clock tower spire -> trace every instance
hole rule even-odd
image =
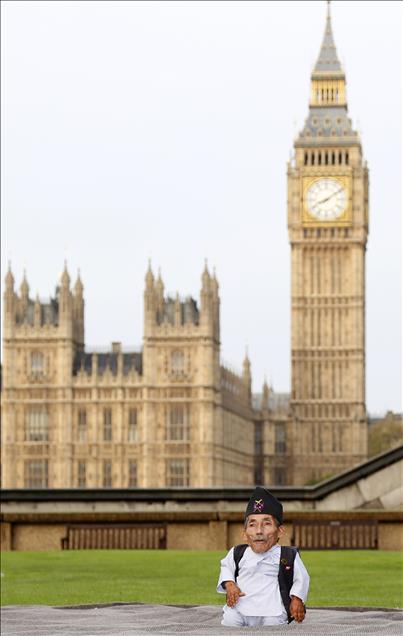
[[[311,92],[307,119],[294,144],[295,156],[288,166],[288,224],[292,263],[292,313],[291,317],[292,351],[291,408],[295,437],[300,441],[298,453],[290,463],[289,483],[304,483],[336,473],[367,459],[367,428],[365,398],[365,253],[368,229],[368,171],[362,156],[361,142],[348,117],[345,74],[336,52],[328,3],[325,31],[318,58],[311,75]]]

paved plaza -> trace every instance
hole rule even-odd
[[[355,609],[309,609],[304,623],[260,628],[225,628],[220,626],[221,614],[221,606],[177,606],[134,604],[111,604],[112,605],[64,607],[34,606],[7,606],[2,609],[2,636],[68,636],[93,636],[97,635],[118,636],[145,634],[158,634],[163,635],[175,633],[218,636],[236,633],[283,635],[287,633],[293,636],[321,636],[381,634],[385,636],[403,636],[403,610]]]

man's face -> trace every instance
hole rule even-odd
[[[245,537],[248,544],[255,553],[262,553],[267,551],[277,543],[279,537],[283,532],[283,526],[277,526],[277,522],[272,515],[259,514],[248,515],[247,523],[244,532]]]

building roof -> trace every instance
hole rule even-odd
[[[120,354],[116,352],[104,352],[100,353],[96,352],[78,352],[75,357],[73,365],[73,375],[77,375],[81,369],[83,371],[87,374],[91,374],[92,370],[93,356],[97,355],[98,373],[101,375],[109,369],[113,375],[117,375],[118,369],[118,357]],[[123,374],[127,375],[133,370],[142,375],[142,353],[138,352],[133,353],[122,353],[123,363]]]
[[[335,72],[339,74],[343,72],[340,62],[338,58],[332,30],[330,10],[330,2],[328,2],[328,12],[327,14],[325,31],[319,55],[313,73],[314,75],[319,74],[321,75]]]
[[[269,399],[268,404],[269,410],[273,411],[284,410],[288,410],[290,401],[290,394],[285,392],[284,393],[280,393],[272,391],[269,391]],[[253,409],[258,410],[262,410],[262,405],[263,393],[256,393],[252,395],[252,403]]]

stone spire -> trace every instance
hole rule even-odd
[[[35,326],[40,327],[41,325],[41,305],[39,295],[37,292],[35,299],[34,308],[34,322]]]
[[[325,31],[319,55],[313,73],[313,77],[317,75],[336,75],[340,76],[343,72],[340,62],[338,58],[333,36],[330,9],[330,0],[328,0],[327,5],[328,5]]]
[[[148,268],[146,274],[145,278],[146,288],[148,290],[153,289],[154,285],[154,276],[152,270],[151,264],[151,260],[149,260]]]
[[[61,287],[68,290],[70,286],[70,277],[67,268],[67,263],[65,260],[64,264],[64,268],[61,277]]]
[[[74,288],[75,296],[78,298],[82,298],[83,296],[83,284],[80,275],[80,270],[78,270],[76,282]]]
[[[202,290],[208,293],[210,290],[210,282],[211,280],[208,268],[207,259],[205,261],[205,266],[202,275]]]
[[[268,386],[266,377],[265,376],[264,380],[262,392],[262,403],[261,405],[263,410],[267,410],[269,407],[269,397],[270,391],[269,386]]]
[[[250,360],[248,356],[248,351],[246,347],[245,358],[244,356],[243,367],[243,375],[246,380],[246,378],[250,379],[251,375],[251,365]]]
[[[346,80],[344,71],[339,60],[334,42],[330,11],[330,3],[328,3],[325,32],[317,61],[311,75],[311,92],[309,106],[309,113],[303,129],[296,140],[295,147],[311,147],[318,137],[323,141],[326,137],[332,146],[342,138],[344,144],[348,141],[355,144],[359,143],[358,135],[353,129],[348,113],[346,93]]]
[[[24,268],[23,277],[23,279],[21,283],[20,289],[21,299],[22,299],[27,302],[29,297],[29,287],[26,276],[26,272]]]
[[[243,372],[242,374],[243,382],[247,390],[248,400],[250,403],[251,397],[252,382],[251,369],[251,364],[248,355],[248,351],[246,347],[245,357],[243,363]]]
[[[163,281],[161,275],[161,271],[159,268],[158,273],[158,279],[157,277],[155,288],[156,286],[156,292],[159,299],[163,299],[164,290],[164,286]]]
[[[219,286],[218,281],[216,276],[216,272],[215,267],[213,271],[213,276],[211,281],[212,283],[212,288],[214,296],[218,298],[219,288]]]
[[[8,266],[8,268],[7,273],[5,277],[5,287],[7,292],[13,292],[14,290],[14,284],[15,282],[14,277],[11,270],[11,264],[9,261]]]

